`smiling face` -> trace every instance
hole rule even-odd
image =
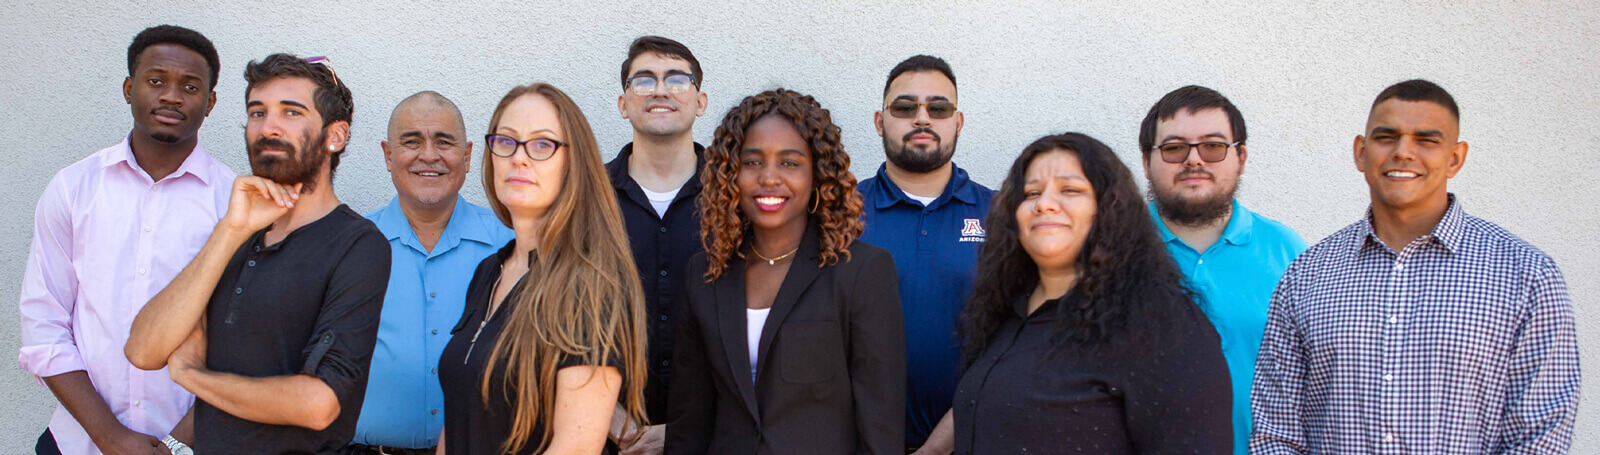
[[[669,94],[662,80],[671,75],[692,75],[689,63],[685,60],[654,53],[645,53],[637,56],[630,65],[628,77],[651,76],[657,78],[655,92],[650,95],[636,95],[631,87],[624,90],[618,101],[622,117],[630,121],[636,133],[667,137],[690,133],[696,117],[703,115],[707,104],[707,97],[692,85],[687,91],[677,94]]]
[[[1198,148],[1190,148],[1183,163],[1169,163],[1162,159],[1160,150],[1146,153],[1143,160],[1146,176],[1159,211],[1171,221],[1192,225],[1212,222],[1228,214],[1247,158],[1245,145],[1231,146],[1222,161],[1213,163],[1202,160]],[[1233,143],[1232,128],[1227,114],[1221,107],[1196,111],[1181,109],[1170,119],[1157,121],[1155,130],[1156,144],[1214,142]]]
[[[563,185],[570,150],[565,146],[558,147],[551,157],[542,161],[533,160],[529,155],[526,146],[519,147],[511,157],[501,157],[489,152],[485,145],[485,153],[490,157],[496,198],[516,218],[541,219],[559,196]],[[550,139],[567,144],[566,133],[562,130],[556,107],[551,101],[536,93],[528,93],[508,104],[493,132],[511,137],[518,141],[527,141],[538,138]]]
[[[125,100],[132,109],[135,134],[145,135],[158,142],[171,144],[192,142],[215,103],[215,93],[210,89],[209,66],[202,55],[186,47],[175,44],[156,44],[146,48],[137,56],[134,74],[126,79],[123,86]]]
[[[740,193],[739,208],[757,230],[803,229],[813,192],[813,155],[807,142],[788,119],[777,115],[768,115],[755,121],[745,133],[743,148],[737,154],[739,164],[736,182]]]
[[[309,79],[297,77],[279,77],[258,84],[250,90],[247,100],[247,121],[245,133],[251,167],[254,174],[284,185],[307,184],[301,191],[310,192],[318,178],[330,153],[328,148],[341,149],[344,144],[330,141],[322,118],[314,108],[313,95],[317,85]]]
[[[1366,177],[1374,209],[1394,211],[1421,208],[1433,208],[1441,212],[1448,204],[1447,181],[1455,176],[1464,163],[1468,148],[1466,143],[1458,141],[1458,121],[1445,106],[1426,101],[1406,101],[1395,98],[1384,101],[1373,108],[1369,116],[1365,136],[1357,136],[1354,142],[1354,157],[1356,166]]]
[[[1096,192],[1086,175],[1076,154],[1062,149],[1038,154],[1026,169],[1022,187],[1023,199],[1015,211],[1018,228],[1018,238],[1023,248],[1041,270],[1060,269],[1073,269],[1093,225],[1097,211]]]
[[[416,204],[431,205],[452,201],[456,198],[470,169],[472,143],[464,140],[464,127],[458,114],[444,102],[427,99],[415,99],[396,109],[391,118],[387,141],[382,143],[387,168],[400,197]]]
[[[954,152],[960,131],[964,123],[964,115],[958,111],[943,119],[932,118],[929,113],[931,106],[919,106],[912,118],[899,118],[890,114],[888,107],[874,112],[874,120],[883,142],[888,163],[911,173],[928,173],[948,165]],[[950,79],[938,71],[914,71],[901,74],[890,83],[883,105],[888,106],[897,101],[915,103],[949,102],[956,103],[956,87]]]

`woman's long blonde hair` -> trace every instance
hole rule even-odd
[[[503,112],[511,103],[524,96],[540,96],[553,103],[567,143],[558,153],[569,153],[561,191],[545,214],[537,249],[528,272],[528,283],[509,314],[491,355],[491,362],[483,376],[484,401],[491,399],[489,381],[495,368],[503,367],[508,388],[515,388],[513,426],[504,447],[507,453],[516,453],[533,442],[536,454],[547,447],[553,436],[548,420],[553,416],[557,362],[564,356],[579,356],[587,366],[616,362],[624,376],[619,402],[636,422],[646,422],[642,397],[647,371],[644,297],[614,193],[604,169],[595,137],[583,113],[567,95],[550,84],[540,83],[515,87],[498,103],[488,128],[491,134],[497,130]],[[511,226],[510,211],[496,196],[494,163],[486,143],[483,149],[483,181],[488,204],[504,224]],[[536,421],[545,421],[542,434],[533,434]]]

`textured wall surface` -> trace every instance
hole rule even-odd
[[[1497,2],[1476,0],[1411,2],[1167,1],[1139,5],[1099,0],[1045,5],[800,1],[762,8],[741,2],[535,2],[446,0],[421,4],[364,1],[280,2],[21,0],[0,18],[0,180],[9,191],[0,192],[0,300],[15,302],[30,240],[34,204],[52,173],[127,135],[131,115],[120,95],[127,43],[143,27],[167,22],[197,29],[214,40],[223,58],[217,105],[201,134],[203,145],[237,172],[248,171],[243,144],[243,66],[274,51],[331,56],[339,75],[355,92],[353,139],[334,186],[343,200],[362,213],[386,204],[393,192],[378,146],[392,105],[413,92],[430,88],[454,99],[465,113],[470,137],[482,134],[495,103],[512,85],[550,81],[575,97],[590,118],[608,159],[632,134],[616,111],[619,65],[632,37],[659,33],[687,43],[703,63],[710,106],[695,133],[705,143],[723,114],[742,97],[778,85],[816,95],[840,125],[858,177],[870,177],[884,158],[871,122],[889,68],[916,52],[944,56],[955,68],[967,124],[955,160],[983,184],[996,187],[1020,147],[1046,133],[1079,130],[1108,142],[1137,171],[1137,128],[1147,108],[1166,92],[1191,82],[1220,90],[1240,106],[1250,127],[1252,152],[1240,197],[1251,209],[1292,226],[1313,242],[1361,217],[1369,196],[1349,154],[1352,138],[1362,130],[1371,99],[1388,84],[1413,77],[1431,78],[1453,92],[1463,110],[1462,137],[1472,145],[1466,167],[1450,185],[1470,213],[1501,224],[1552,255],[1564,271],[1576,304],[1586,382],[1574,453],[1600,453],[1600,357],[1600,257],[1595,225],[1600,225],[1600,132],[1592,121],[1600,116],[1600,13],[1591,1]],[[56,403],[48,391],[6,359],[0,372],[0,453],[28,452]],[[0,358],[13,359],[19,345],[17,306],[0,303]],[[484,197],[473,174],[464,194],[479,204]]]

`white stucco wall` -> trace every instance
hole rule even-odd
[[[1501,224],[1552,255],[1565,272],[1577,310],[1586,382],[1574,453],[1600,453],[1600,407],[1593,398],[1600,392],[1600,255],[1596,255],[1600,170],[1600,71],[1600,10],[1591,1],[1271,2],[1166,1],[1135,5],[1099,0],[1045,4],[886,3],[801,1],[761,8],[738,2],[528,2],[443,0],[425,5],[368,1],[288,2],[10,1],[0,23],[0,141],[0,293],[0,302],[15,302],[30,240],[34,203],[53,172],[124,137],[132,123],[120,95],[127,44],[142,27],[168,22],[196,29],[213,39],[223,57],[218,105],[201,133],[204,146],[239,173],[248,171],[242,143],[242,66],[275,51],[331,56],[339,75],[355,91],[354,137],[335,184],[341,198],[361,213],[381,206],[393,193],[378,147],[392,105],[413,92],[430,88],[454,99],[465,113],[470,136],[480,135],[497,100],[512,85],[548,80],[572,95],[588,114],[608,159],[632,134],[615,110],[620,62],[632,37],[658,33],[687,43],[704,65],[711,106],[695,134],[704,143],[726,110],[744,96],[780,85],[814,95],[833,112],[860,178],[870,177],[884,157],[871,123],[888,69],[917,52],[943,56],[955,67],[967,124],[955,159],[981,183],[995,187],[1020,147],[1043,134],[1070,130],[1088,133],[1112,145],[1137,172],[1137,126],[1151,103],[1174,88],[1193,82],[1220,90],[1242,108],[1250,129],[1251,156],[1240,197],[1251,209],[1289,224],[1313,242],[1360,217],[1367,204],[1367,189],[1350,161],[1350,141],[1362,129],[1371,99],[1386,85],[1415,76],[1435,80],[1455,94],[1463,110],[1462,137],[1472,145],[1466,167],[1450,185],[1470,213]],[[56,403],[48,391],[4,359],[0,378],[0,453],[27,453]],[[19,345],[17,306],[0,303],[0,358],[13,359]],[[483,202],[475,168],[465,191],[469,200]]]

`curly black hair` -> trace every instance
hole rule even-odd
[[[185,47],[199,54],[206,61],[209,71],[208,89],[214,90],[218,82],[220,67],[220,58],[212,42],[199,32],[187,28],[170,25],[159,25],[145,29],[135,36],[128,49],[127,61],[129,77],[132,77],[136,70],[138,56],[148,47],[159,44],[173,44]]]
[[[762,117],[776,115],[789,121],[809,145],[813,160],[815,211],[809,215],[820,227],[822,267],[850,259],[849,246],[863,232],[861,196],[855,191],[857,180],[850,170],[850,158],[843,148],[839,127],[831,121],[831,114],[811,96],[780,88],[747,97],[727,113],[715,131],[712,145],[705,150],[705,164],[701,177],[703,189],[697,197],[701,212],[702,240],[710,265],[705,277],[708,283],[721,276],[733,256],[737,255],[750,230],[738,205],[740,194],[736,181],[739,170],[738,152],[742,150],[747,129]]]
[[[1054,309],[1061,315],[1054,338],[1058,345],[1094,346],[1113,339],[1141,338],[1149,342],[1162,332],[1180,327],[1172,321],[1187,310],[1179,305],[1194,305],[1194,294],[1184,286],[1184,276],[1168,254],[1132,176],[1112,150],[1098,140],[1076,132],[1042,137],[1026,147],[1014,162],[987,215],[988,235],[981,249],[973,294],[962,314],[963,365],[969,365],[985,349],[1018,298],[1025,298],[1040,281],[1037,266],[1020,244],[1016,211],[1024,199],[1025,171],[1038,156],[1062,150],[1076,155],[1094,191],[1098,211],[1076,262],[1077,282],[1072,292],[1080,296],[1075,305],[1060,305]]]

